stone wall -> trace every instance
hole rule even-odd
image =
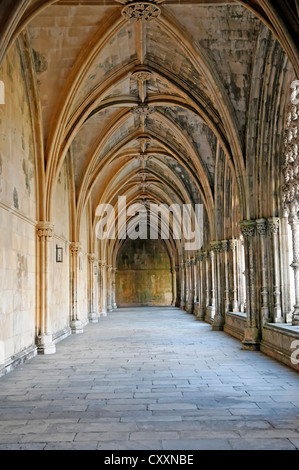
[[[16,356],[29,349],[35,350],[36,300],[36,204],[35,171],[31,122],[30,112],[23,72],[23,66],[17,46],[13,46],[6,58],[0,71],[0,78],[5,84],[5,105],[0,105],[0,239],[0,279],[1,289],[0,312],[0,338],[4,354],[4,361],[6,365],[13,362],[12,356]]]
[[[65,161],[60,172],[56,187],[55,198],[55,202],[53,205],[53,214],[54,232],[51,249],[50,270],[51,270],[50,293],[50,310],[52,327],[52,331],[54,335],[60,334],[68,330],[69,326],[70,310],[70,268],[69,245],[70,236],[69,193],[69,181],[67,161]],[[56,261],[56,247],[63,249],[63,258],[61,263]]]
[[[139,305],[170,305],[172,298],[172,283],[169,257],[163,244],[160,240],[135,240],[137,241],[127,240],[120,251],[118,257],[116,284],[116,291],[117,295],[116,300],[118,306]]]

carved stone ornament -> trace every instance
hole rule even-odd
[[[150,71],[144,70],[139,70],[132,73],[132,78],[138,82],[142,82],[141,83],[150,79],[153,75],[154,74]]]
[[[135,159],[146,162],[147,161],[153,158],[152,155],[150,155],[143,153],[141,153],[135,157],[137,158]]]
[[[153,2],[147,1],[133,1],[124,6],[121,13],[124,18],[130,21],[137,21],[146,22],[159,17],[161,13],[161,9]]]
[[[82,248],[80,243],[78,242],[74,242],[70,244],[70,250],[73,255],[78,255]]]
[[[276,218],[275,217],[267,219],[267,223],[269,230],[271,234],[275,234],[278,233],[279,229],[280,222],[279,218]]]
[[[140,137],[136,137],[138,138],[136,139],[141,146],[150,145],[151,143],[151,138],[148,136],[138,136]],[[136,109],[135,107],[134,109]]]
[[[265,236],[267,231],[266,219],[257,219],[256,222],[257,233],[261,236]]]
[[[237,240],[235,239],[230,239],[229,242],[229,250],[233,252],[236,249],[237,245]]]
[[[298,204],[299,198],[299,106],[291,103],[288,108],[286,129],[284,136],[284,146],[283,163],[282,167],[284,182],[282,186],[282,199],[284,206],[290,208],[291,205]]]
[[[39,222],[37,225],[37,234],[39,238],[44,238],[48,239],[52,237],[53,237],[54,225],[49,222]]]
[[[227,252],[229,249],[229,244],[228,240],[225,240],[221,241],[221,251],[223,252]]]
[[[142,116],[146,117],[151,114],[155,112],[155,108],[153,107],[149,107],[148,105],[144,104],[140,104],[137,106],[132,108],[131,111],[134,115],[138,116]]]
[[[254,221],[245,221],[240,224],[240,230],[243,236],[247,238],[253,237],[255,235],[256,227],[256,222]]]

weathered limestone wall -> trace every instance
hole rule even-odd
[[[88,239],[89,235],[88,214],[87,205],[83,214],[81,226],[80,235],[81,250],[79,258],[79,275],[78,290],[79,294],[78,303],[78,311],[81,322],[85,325],[88,321],[88,293],[87,289],[88,277]]]
[[[69,251],[70,229],[69,200],[69,186],[67,161],[65,161],[61,170],[56,187],[55,200],[53,207],[53,212],[54,233],[52,243],[51,258],[50,267],[51,271],[50,292],[50,310],[52,325],[52,331],[53,335],[62,334],[69,329],[70,307],[70,262]],[[63,249],[63,259],[62,263],[56,262],[56,246]]]
[[[0,310],[0,339],[4,346],[5,364],[8,365],[13,362],[12,356],[19,355],[27,349],[35,350],[36,298],[36,227],[36,202],[35,171],[33,147],[33,141],[29,107],[20,57],[16,45],[7,56],[0,71],[0,79],[5,83],[5,105],[0,105],[0,287],[1,291]]]
[[[162,241],[144,240],[127,240],[124,244],[118,256],[118,260],[116,282],[116,302],[118,306],[133,305],[171,305],[172,297],[172,282],[169,258]]]

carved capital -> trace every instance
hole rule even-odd
[[[267,220],[267,225],[270,232],[273,235],[278,233],[280,224],[280,219],[277,217],[273,217],[268,219]]]
[[[106,265],[106,261],[102,260],[99,260],[98,264],[99,268],[104,268]]]
[[[72,242],[70,245],[70,251],[72,254],[73,255],[78,255],[81,250],[81,248],[82,248],[80,243],[78,242]]]
[[[255,235],[256,231],[256,222],[253,220],[248,220],[240,223],[240,230],[243,236],[244,237],[248,239],[253,237]]]
[[[256,222],[256,227],[258,235],[263,236],[265,236],[267,231],[267,224],[266,219],[257,219]]]
[[[220,253],[222,249],[222,247],[221,242],[217,241],[211,243],[211,251],[216,253]]]
[[[96,259],[96,255],[94,253],[90,253],[89,255],[88,253],[88,260],[89,264],[94,264],[94,263]]]
[[[37,231],[37,236],[41,239],[43,238],[47,240],[53,237],[54,226],[52,223],[48,222],[39,222],[36,227]]]
[[[222,240],[221,243],[221,251],[223,252],[227,252],[229,249],[229,244],[228,240]]]
[[[229,250],[233,252],[233,250],[234,252],[237,246],[237,240],[235,239],[230,239],[229,242]]]

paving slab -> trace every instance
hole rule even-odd
[[[183,450],[276,449],[299,449],[299,376],[295,371],[256,351],[242,351],[240,342],[223,332],[212,331],[209,324],[196,321],[195,317],[175,308],[128,308],[117,310],[100,319],[98,324],[86,325],[83,335],[72,335],[56,345],[57,351],[54,356],[37,356],[0,379],[0,450],[139,450]]]

